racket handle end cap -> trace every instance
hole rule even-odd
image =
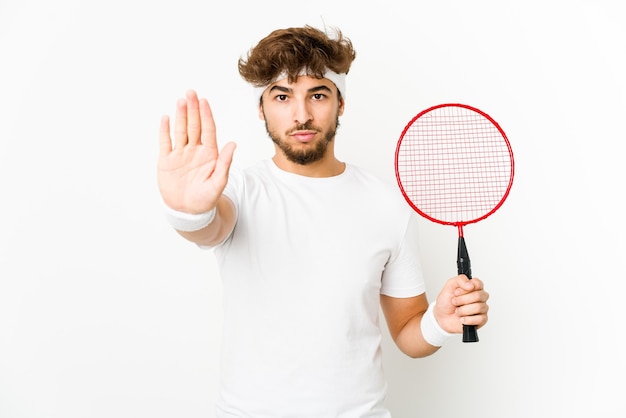
[[[472,326],[464,325],[463,328],[463,336],[462,341],[465,343],[474,342],[478,342],[479,340],[477,332],[477,328],[476,326]]]

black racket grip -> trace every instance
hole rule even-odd
[[[460,236],[458,242],[457,265],[458,274],[464,274],[470,279],[472,278],[471,269],[471,263],[465,242],[464,237]],[[477,331],[477,327],[473,325],[463,325],[463,335],[462,340],[464,343],[473,342],[479,342]]]

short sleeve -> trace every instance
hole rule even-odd
[[[381,293],[391,297],[404,298],[416,296],[426,292],[419,252],[419,246],[418,223],[414,213],[409,218],[404,234],[396,251],[392,256],[385,267],[382,277]]]

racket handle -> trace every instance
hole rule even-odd
[[[463,325],[463,337],[462,341],[465,343],[476,342],[480,341],[479,340],[477,332],[477,327],[474,325]]]
[[[458,274],[464,274],[470,279],[472,278],[471,269],[471,263],[463,235],[458,240],[457,266]],[[473,325],[463,325],[463,335],[462,340],[464,343],[471,342],[479,342],[477,331],[477,327]]]

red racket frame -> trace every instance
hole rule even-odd
[[[444,225],[451,225],[456,226],[459,230],[459,236],[463,236],[463,226],[478,222],[490,216],[499,209],[507,198],[512,187],[515,170],[514,169],[514,158],[512,149],[509,141],[504,131],[496,121],[491,116],[479,109],[465,104],[455,103],[446,103],[433,106],[418,113],[404,128],[397,143],[395,155],[395,167],[396,178],[402,194],[409,205],[418,213],[425,218],[433,222]],[[402,141],[406,133],[411,127],[417,119],[432,111],[444,107],[461,107],[475,112],[481,115],[491,122],[500,133],[505,141],[510,156],[511,166],[511,170],[510,179],[507,188],[500,201],[490,211],[483,215],[474,219],[455,222],[438,220],[424,212],[415,205],[409,197],[402,185],[402,181],[400,177],[398,165],[398,159]]]

